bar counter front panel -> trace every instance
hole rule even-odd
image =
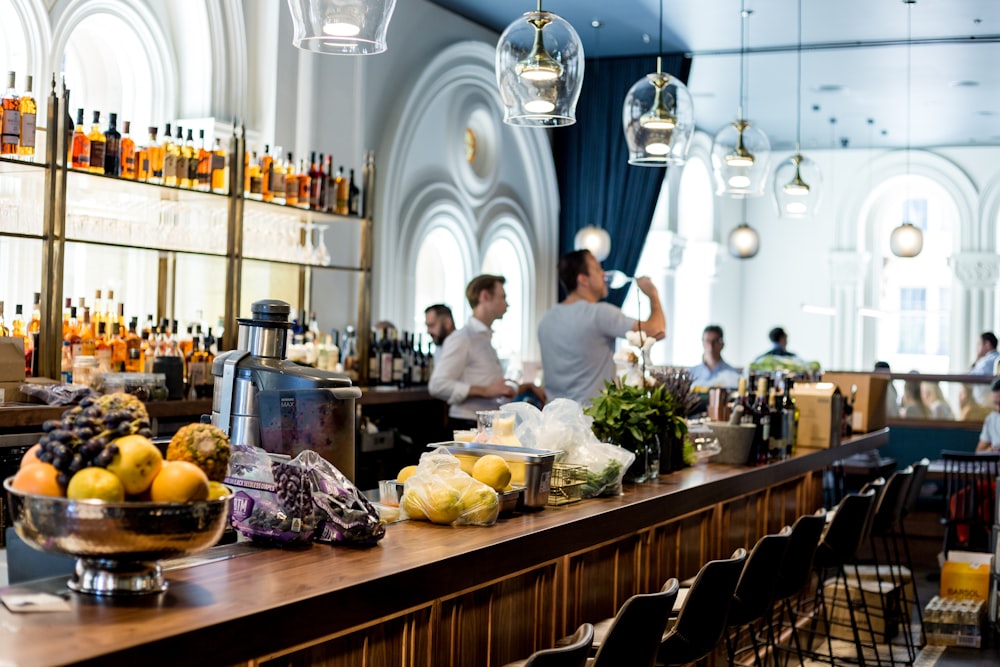
[[[71,593],[71,612],[15,614],[0,606],[0,665],[234,665],[425,666],[442,667],[495,666],[524,657],[574,630],[579,623],[612,617],[620,604],[632,594],[657,590],[668,577],[692,577],[706,560],[726,556],[822,505],[822,471],[835,460],[885,445],[889,435],[885,429],[856,437],[832,450],[802,450],[790,460],[756,469],[704,463],[660,478],[658,482],[624,488],[626,493],[502,519],[495,527],[449,527],[409,521],[390,525],[380,545],[365,549],[316,545],[304,550],[262,549],[241,556],[168,571],[169,591],[159,596],[107,600]],[[19,587],[27,590],[66,593],[64,578],[51,578]],[[201,555],[208,560],[226,552],[220,547]]]

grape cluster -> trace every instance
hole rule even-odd
[[[136,433],[151,438],[149,418],[112,402],[87,397],[77,406],[63,413],[61,419],[45,421],[42,426],[43,434],[39,442],[40,450],[37,455],[40,460],[51,464],[59,471],[58,482],[65,486],[77,471],[90,466],[107,467],[119,451],[113,440],[119,437]]]
[[[311,489],[308,481],[305,477],[305,472],[300,466],[274,461],[272,465],[272,471],[276,485],[276,495],[283,510],[289,515],[295,517],[307,517],[312,511]]]

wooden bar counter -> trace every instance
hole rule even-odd
[[[168,570],[167,593],[153,597],[103,599],[67,593],[71,612],[15,614],[0,606],[0,665],[366,665],[375,666],[498,666],[549,645],[584,621],[596,621],[613,615],[630,594],[655,590],[668,578],[692,576],[704,562],[751,543],[821,505],[823,470],[835,460],[886,444],[887,429],[851,439],[835,450],[802,450],[793,459],[755,469],[705,463],[661,478],[656,483],[625,487],[625,493],[503,519],[491,528],[434,526],[425,522],[403,522],[388,526],[386,537],[377,547],[362,549],[318,545],[302,550],[219,547],[202,555],[208,563]],[[41,580],[19,588],[35,591],[66,592],[63,578]],[[228,550],[241,548],[245,555],[224,558]]]

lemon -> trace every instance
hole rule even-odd
[[[496,492],[482,484],[473,484],[468,487],[462,497],[461,501],[464,508],[463,517],[468,524],[489,525],[495,523],[499,514],[499,500]]]
[[[417,470],[417,465],[408,465],[401,469],[397,475],[396,481],[399,483],[403,483],[413,475]]]
[[[121,502],[125,500],[125,489],[118,476],[106,469],[97,467],[88,467],[79,471],[71,478],[67,488],[66,494],[69,499],[95,499],[113,502]]]
[[[502,490],[510,483],[512,474],[509,466],[503,458],[494,454],[489,454],[480,457],[473,467],[472,476],[477,480],[485,484],[495,490]]]
[[[211,500],[221,498],[231,493],[230,489],[220,482],[214,481],[209,481],[209,492],[208,499]]]
[[[442,485],[434,488],[424,498],[426,505],[426,515],[431,522],[441,524],[451,524],[462,514],[461,493],[450,486]]]
[[[421,501],[413,491],[405,491],[401,500],[400,506],[410,519],[419,520],[426,520],[427,517],[423,509],[423,505]]]

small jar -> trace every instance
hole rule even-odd
[[[74,384],[83,385],[90,387],[94,386],[97,380],[98,366],[99,366],[97,358],[93,356],[80,355],[74,358],[73,367],[73,380]]]

